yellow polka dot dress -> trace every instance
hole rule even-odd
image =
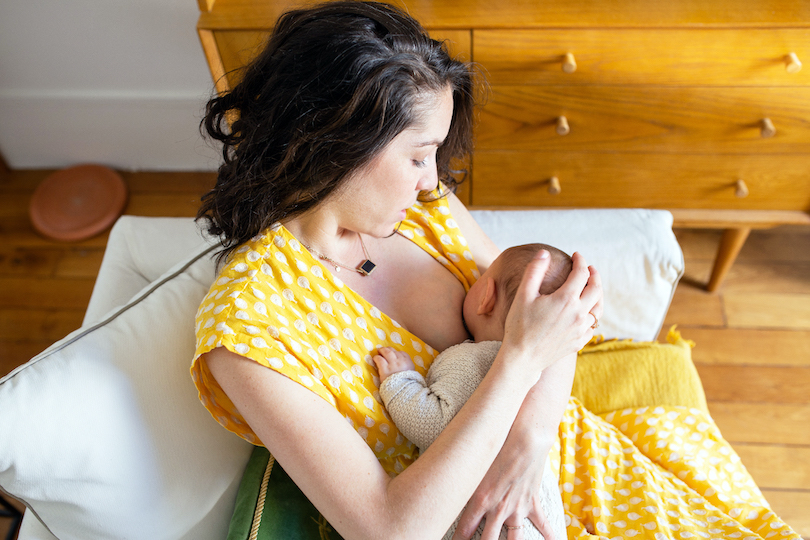
[[[220,424],[251,443],[262,444],[211,375],[199,356],[220,346],[285,375],[316,393],[337,409],[368,444],[389,474],[399,473],[416,458],[417,448],[399,433],[383,408],[379,392],[379,378],[371,356],[378,347],[389,346],[409,353],[423,376],[438,353],[347,286],[314,256],[281,225],[277,225],[238,248],[228,260],[201,304],[196,317],[197,347],[191,372],[202,402]],[[443,198],[430,203],[416,203],[400,226],[399,233],[422,247],[457,277],[467,290],[478,277],[478,271],[466,243],[448,208],[447,200]]]

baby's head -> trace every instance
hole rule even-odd
[[[571,257],[562,251],[549,245],[536,243],[516,246],[507,249],[495,260],[468,292],[463,305],[463,317],[469,331],[475,341],[503,340],[504,323],[526,268],[539,251],[544,249],[550,253],[550,263],[540,288],[540,294],[551,294],[565,282],[573,267]]]

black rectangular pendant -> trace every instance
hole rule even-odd
[[[375,268],[376,268],[376,264],[371,261],[367,259],[359,266],[358,270],[364,275],[370,275]]]

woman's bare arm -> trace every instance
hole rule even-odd
[[[520,525],[524,517],[537,518],[537,507],[531,498],[539,491],[546,456],[556,434],[570,391],[575,365],[574,360],[557,362],[548,369],[548,373],[529,394],[498,457],[466,508],[454,537],[458,540],[469,538],[477,528],[482,518],[488,517],[487,525],[482,540],[497,538],[503,524]],[[497,248],[481,229],[461,202],[453,196],[450,200],[451,210],[477,261],[480,255],[484,263],[478,265],[482,273],[497,255]],[[586,267],[583,258],[576,253],[574,272],[588,276],[588,284],[579,297],[598,319],[602,314],[602,293],[600,276],[592,267]],[[519,538],[519,531],[509,530],[509,538]]]
[[[524,517],[529,517],[540,530],[544,531],[544,516],[536,496],[539,492],[546,458],[558,430],[559,423],[568,400],[575,368],[575,357],[564,357],[545,370],[540,380],[528,395],[521,409],[504,446],[465,510],[454,536],[454,540],[464,540],[470,537],[477,528],[482,518],[486,518],[486,526],[480,540],[496,540],[503,524],[515,526],[522,525]],[[588,272],[588,284],[580,296],[584,306],[601,317],[601,283],[595,270],[585,266],[580,254],[574,254],[573,278]],[[513,529],[508,531],[508,540],[522,538],[519,530]],[[594,321],[586,311],[585,320],[588,325]],[[563,287],[569,286],[570,278]]]
[[[543,514],[540,486],[548,453],[555,442],[559,424],[568,402],[576,365],[576,353],[558,361],[544,371],[540,380],[528,394],[504,446],[465,509],[453,539],[467,539],[475,532],[482,518],[487,518],[487,527],[482,538],[498,538],[502,523],[522,525],[524,517],[528,517],[548,540],[552,540],[549,534],[554,532],[544,527],[548,517]],[[512,537],[518,533],[510,531]]]
[[[463,410],[425,454],[395,479],[389,478],[368,446],[337,410],[311,391],[284,376],[219,347],[205,356],[209,369],[243,416],[300,488],[345,539],[440,538],[451,524],[473,492],[497,454],[522,403],[522,397],[529,389],[526,370],[518,368],[517,363],[499,363]]]

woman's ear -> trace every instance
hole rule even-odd
[[[493,315],[497,301],[497,288],[495,280],[490,276],[486,276],[486,287],[485,292],[478,306],[477,315]]]

